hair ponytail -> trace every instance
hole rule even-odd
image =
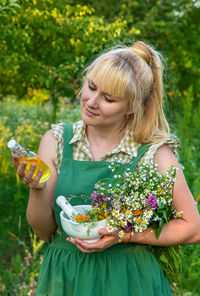
[[[137,41],[130,49],[135,54],[141,58],[147,64],[150,69],[152,73],[152,80],[151,85],[149,90],[143,97],[140,103],[139,112],[136,111],[135,116],[134,114],[135,119],[132,123],[134,127],[134,135],[135,141],[140,143],[151,142],[159,142],[169,137],[169,126],[164,114],[163,107],[163,98],[164,94],[163,87],[163,67],[161,59],[161,54],[157,52],[152,48],[141,41]],[[139,73],[138,82],[141,88],[142,87],[139,80],[141,76]],[[147,70],[145,74],[148,76]]]

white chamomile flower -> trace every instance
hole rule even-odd
[[[118,233],[120,239],[122,239],[124,235],[124,231],[122,230],[121,229]]]
[[[119,215],[119,211],[117,210],[113,210],[112,214],[116,217],[120,216]]]
[[[151,217],[153,214],[153,210],[146,210],[148,211],[144,211],[144,217],[148,218],[152,218]]]
[[[128,210],[125,212],[125,216],[128,218],[131,217],[131,213],[132,214],[130,210]]]
[[[127,222],[123,220],[122,222],[121,220],[121,226],[124,227],[127,225]]]
[[[148,224],[148,220],[147,219],[143,219],[141,222],[141,225],[146,226]]]
[[[179,211],[181,212],[176,212],[176,218],[181,218],[183,211]]]
[[[140,224],[141,220],[141,218],[140,217],[136,217],[135,216],[134,221],[136,224]]]
[[[161,199],[161,203],[165,205],[167,202],[165,198],[163,196]]]
[[[143,220],[141,223],[141,225],[140,225],[143,230],[147,229],[148,223],[148,221],[147,220]]]
[[[119,196],[118,195],[114,197],[115,201],[118,201],[119,200]]]
[[[136,232],[142,232],[144,230],[139,226],[138,225],[134,226],[135,233]]]
[[[154,217],[153,221],[155,221],[156,222],[161,220],[161,218],[157,216],[155,217]]]
[[[147,225],[141,225],[142,231],[146,230],[148,228]]]
[[[112,225],[108,225],[107,228],[108,233],[109,232],[113,232],[114,230],[113,226]]]

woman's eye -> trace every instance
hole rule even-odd
[[[94,87],[89,84],[88,85],[89,89],[92,91],[96,90],[95,89],[95,87]]]
[[[115,102],[113,100],[105,96],[104,96],[106,101],[110,103]]]

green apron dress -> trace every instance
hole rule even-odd
[[[67,234],[63,231],[60,221],[60,214],[61,208],[54,202],[56,222],[61,233],[55,235],[51,244],[47,249],[40,270],[38,286],[36,296],[123,296],[172,296],[167,278],[164,275],[161,267],[151,252],[143,245],[139,245],[132,243],[115,245],[101,252],[89,253],[82,253],[76,246],[71,243],[66,241]],[[61,169],[56,186],[55,194],[55,198],[60,195],[68,196],[71,195],[75,196],[70,201],[72,205],[87,204],[91,203],[89,197],[94,189],[94,184],[100,179],[107,177],[111,177],[112,172],[108,168],[108,162],[100,161],[81,161],[73,160],[73,145],[69,143],[73,136],[73,126],[64,124],[64,148]],[[138,154],[136,158],[132,158],[132,170],[136,168],[139,159],[148,149],[148,145],[141,145],[138,150]],[[88,196],[88,200],[83,200],[81,195]]]

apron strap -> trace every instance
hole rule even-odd
[[[141,144],[138,149],[137,156],[132,158],[129,163],[130,164],[132,164],[132,170],[135,170],[138,164],[139,159],[146,153],[151,146],[151,144],[149,143],[145,144]]]
[[[73,158],[73,144],[69,144],[69,143],[71,140],[73,136],[73,124],[65,124],[64,122],[63,127],[63,158],[67,157],[68,158]]]

